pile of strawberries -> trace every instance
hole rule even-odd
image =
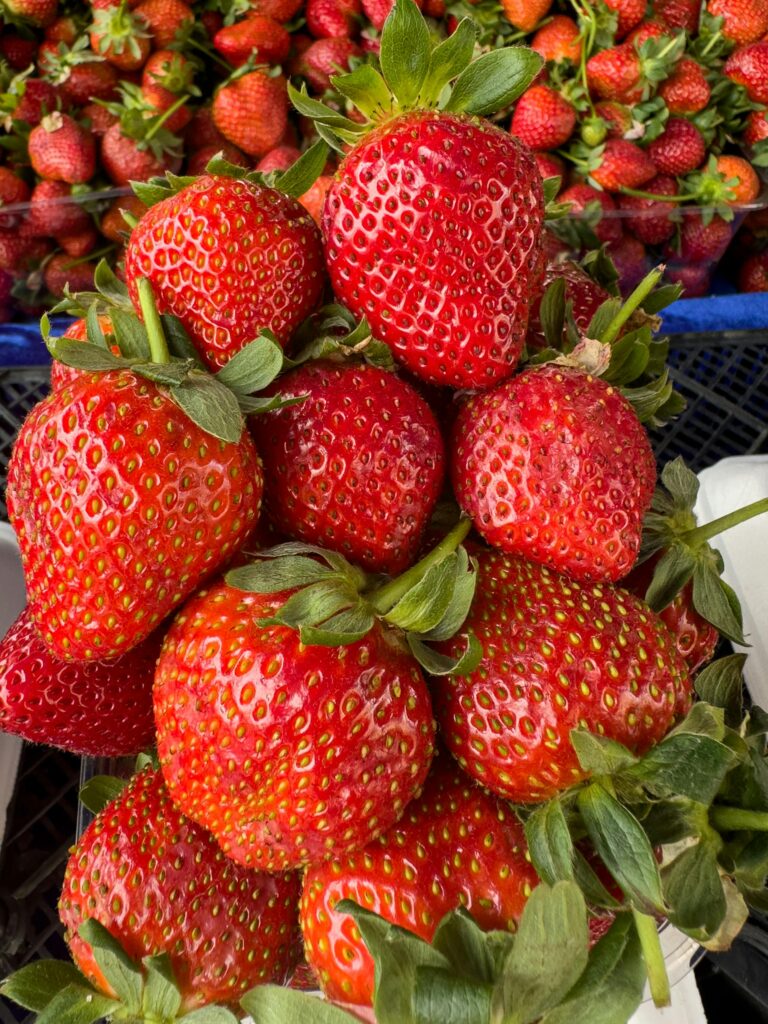
[[[535,52],[515,46],[475,54],[478,27],[466,17],[438,40],[412,0],[398,0],[380,35],[380,70],[366,63],[332,81],[350,116],[291,86],[296,113],[313,121],[320,140],[270,180],[218,157],[196,178],[169,175],[135,187],[145,211],[127,231],[123,281],[102,260],[90,292],[69,295],[60,306],[78,318],[62,338],[41,327],[54,361],[50,394],[29,413],[12,452],[6,497],[25,572],[29,604],[0,645],[0,728],[91,757],[140,754],[132,779],[93,779],[82,798],[98,814],[71,851],[59,908],[74,964],[32,963],[4,982],[2,993],[48,1020],[235,1023],[238,1006],[258,1021],[388,1022],[594,1021],[625,1023],[642,1000],[646,981],[658,1006],[670,999],[657,928],[665,919],[711,949],[728,948],[753,906],[765,906],[768,715],[742,706],[741,655],[712,660],[720,637],[743,643],[740,608],[709,539],[768,508],[768,497],[709,525],[695,523],[696,478],[678,459],[658,475],[646,427],[660,428],[683,408],[665,369],[666,343],[654,336],[658,311],[680,293],[653,269],[622,302],[614,268],[598,253],[578,264],[546,256],[545,204],[555,195],[526,144],[487,118],[520,100],[544,67]],[[343,156],[325,195],[320,227],[298,201],[326,171],[330,147]]]

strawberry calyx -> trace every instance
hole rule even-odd
[[[125,0],[118,5],[95,9],[94,19],[88,31],[96,38],[96,48],[100,54],[113,53],[117,55],[128,54],[137,59],[142,58],[142,51],[138,39],[150,39],[150,33],[143,19],[132,13]]]
[[[90,47],[87,36],[81,36],[70,46],[63,42],[58,43],[55,52],[46,52],[43,77],[55,85],[59,85],[67,81],[70,76],[72,67],[92,63],[104,63],[107,58],[94,52]]]
[[[169,108],[159,113],[146,99],[140,87],[130,82],[123,82],[119,88],[119,101],[94,100],[119,119],[122,134],[134,140],[140,150],[151,150],[156,157],[160,158],[167,154],[173,157],[180,157],[182,150],[182,139],[163,126],[191,96],[191,92],[186,92],[180,95]]]
[[[308,95],[305,84],[300,91],[288,84],[289,97],[298,112],[313,119],[319,135],[334,149],[343,152],[346,144],[354,144],[374,128],[404,113],[424,109],[476,115],[489,115],[509,106],[528,88],[544,63],[539,55],[522,47],[505,47],[485,53],[473,60],[477,30],[470,18],[464,18],[451,36],[441,42],[434,42],[426,21],[413,0],[397,0],[382,29],[380,57],[381,73],[369,64],[362,64],[352,72],[330,78],[332,85],[362,116],[361,121],[353,120]]]
[[[668,606],[688,583],[692,582],[692,599],[694,610],[732,642],[745,645],[741,608],[735,592],[722,578],[724,566],[722,556],[709,542],[721,533],[768,511],[768,498],[759,500],[707,524],[699,526],[693,511],[700,485],[697,477],[679,457],[662,468],[660,482],[645,520],[639,562],[660,555],[645,597],[646,602],[657,612]]]
[[[289,542],[258,552],[252,564],[229,571],[226,576],[228,585],[249,593],[270,594],[291,590],[295,591],[271,618],[261,621],[261,625],[281,625],[298,631],[302,644],[321,646],[343,646],[361,640],[379,621],[402,632],[413,656],[430,674],[440,675],[471,672],[479,662],[481,651],[475,635],[467,634],[464,652],[456,659],[436,652],[429,644],[448,639],[459,631],[468,613],[475,592],[477,565],[461,544],[471,528],[470,520],[462,518],[426,556],[398,577],[387,580],[364,572],[339,554],[307,543]]]
[[[298,330],[294,340],[297,352],[286,364],[292,367],[311,361],[322,359],[336,361],[360,360],[383,369],[394,371],[396,366],[390,347],[373,337],[366,319],[357,322],[351,312],[338,302],[323,307],[305,321]]]

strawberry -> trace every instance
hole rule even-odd
[[[671,115],[693,115],[705,109],[709,103],[711,92],[704,68],[691,58],[685,57],[680,60],[672,74],[659,85],[659,94],[666,104]]]
[[[576,263],[569,260],[562,262],[552,262],[548,264],[539,291],[532,301],[528,335],[525,343],[532,352],[548,347],[542,326],[540,316],[541,301],[549,285],[559,279],[565,280],[565,301],[571,303],[573,319],[579,330],[585,332],[598,308],[611,297],[609,292],[594,280]]]
[[[276,623],[280,600],[266,594],[246,593],[220,581],[190,600],[169,630],[157,666],[154,695],[158,751],[166,782],[177,807],[213,833],[225,853],[242,865],[274,871],[318,861],[362,847],[393,825],[423,784],[433,752],[434,725],[426,686],[416,661],[387,628],[377,622],[363,638],[341,648],[302,644],[299,633]]]
[[[654,14],[671,28],[685,29],[692,35],[697,32],[701,16],[702,0],[655,0],[654,7]]]
[[[665,275],[666,280],[670,283],[680,285],[682,289],[682,297],[687,298],[703,297],[710,294],[712,279],[712,264],[707,261],[703,263],[674,265],[668,265]]]
[[[185,150],[189,152],[212,146],[220,147],[227,141],[214,124],[212,106],[208,105],[199,107],[194,113],[192,119],[183,134]]]
[[[651,156],[637,145],[624,139],[610,138],[605,142],[602,155],[598,157],[599,163],[591,172],[590,176],[598,185],[610,192],[619,192],[623,187],[638,188],[656,176],[657,168]]]
[[[630,232],[641,242],[647,245],[659,245],[671,238],[675,231],[676,224],[672,214],[675,206],[671,203],[623,194],[618,200],[619,208],[627,213],[625,222],[626,229]],[[676,196],[679,190],[675,179],[666,175],[659,175],[646,184],[645,189],[648,193],[665,197]]]
[[[77,122],[67,115],[57,111],[46,116],[30,133],[28,147],[30,161],[35,172],[43,178],[75,184],[86,182],[94,175],[96,167],[96,152],[94,140]]]
[[[124,132],[119,120],[108,128],[101,139],[100,156],[102,167],[113,183],[119,186],[127,186],[133,181],[146,181],[152,177],[161,175],[166,171],[177,171],[181,164],[180,159],[172,154],[166,153],[158,156],[152,148],[142,148],[142,141],[129,137]]]
[[[327,195],[333,183],[333,178],[329,175],[321,175],[313,184],[307,192],[298,197],[301,204],[305,208],[312,218],[315,223],[320,227],[324,208]]]
[[[267,327],[284,346],[296,328],[314,309],[325,285],[319,232],[301,206],[292,197],[248,181],[207,175],[152,207],[132,233],[126,254],[125,277],[133,296],[137,296],[138,278],[149,277],[156,292],[160,310],[178,316],[208,364],[216,369]],[[216,275],[200,273],[199,255],[201,244],[217,268]],[[166,273],[170,260],[174,266],[173,276]]]
[[[739,156],[726,154],[716,158],[715,166],[717,171],[726,181],[731,183],[732,197],[730,201],[733,205],[750,204],[757,199],[762,189],[761,183],[757,173],[750,163],[744,158]]]
[[[750,147],[754,147],[760,142],[768,138],[768,110],[764,109],[750,111],[743,134],[743,140],[746,145]]]
[[[523,830],[513,813],[500,801],[473,784],[445,755],[434,763],[421,796],[410,803],[402,820],[364,850],[308,868],[304,880],[300,916],[307,958],[328,998],[358,1007],[372,1005],[375,965],[351,918],[334,907],[346,897],[430,942],[441,917],[462,905],[483,929],[512,929],[538,879],[528,858]],[[396,880],[397,898],[393,898],[393,880]]]
[[[565,172],[565,165],[563,160],[558,156],[549,152],[534,152],[534,158],[540,175],[543,180],[554,177],[563,177]]]
[[[618,102],[607,100],[595,104],[595,115],[605,123],[605,130],[608,137],[617,138],[625,137],[632,129],[633,125],[632,109]]]
[[[373,27],[377,32],[381,31],[386,20],[392,11],[394,4],[394,0],[361,0],[363,12],[371,23]],[[424,0],[416,0],[417,6],[421,9]]]
[[[651,24],[647,23],[642,27],[647,38],[637,34],[623,44],[597,52],[587,60],[587,84],[591,93],[598,98],[616,100],[631,104],[648,98],[662,80],[670,75],[683,52],[686,38],[682,32],[671,38],[663,34],[651,33]]]
[[[668,26],[660,20],[656,19],[650,19],[643,22],[629,33],[625,42],[634,44],[637,50],[647,41],[653,39],[658,39],[668,35]]]
[[[89,219],[88,223],[81,229],[75,233],[55,236],[58,244],[62,251],[73,258],[78,259],[86,256],[95,250],[100,240],[100,235],[93,222]]]
[[[137,963],[166,953],[178,988],[179,1015],[214,1002],[233,1003],[251,986],[269,981],[284,982],[293,968],[299,880],[290,874],[267,875],[245,870],[224,856],[211,835],[177,811],[158,771],[150,767],[136,775],[90,824],[73,849],[67,866],[58,910],[74,962],[98,991],[115,996],[108,969],[102,971],[89,941],[79,930],[88,918],[100,922]],[[167,1003],[155,1019],[169,1019]]]
[[[193,10],[182,0],[143,0],[135,9],[135,16],[145,23],[151,35],[153,44],[156,49],[164,49],[171,46],[175,41],[177,33],[190,26],[194,19]]]
[[[292,74],[305,78],[314,92],[321,93],[331,87],[331,77],[348,71],[350,67],[350,59],[362,56],[361,48],[348,37],[334,37],[315,40],[291,65]]]
[[[38,635],[29,612],[24,610],[0,643],[0,729],[34,742],[47,744],[82,755],[93,757],[113,757],[134,754],[152,745],[154,738],[154,724],[151,695],[155,663],[159,653],[161,637],[155,634],[116,661],[76,665],[62,661],[50,652]]]
[[[308,0],[305,9],[308,30],[316,39],[346,36],[350,37],[358,34],[360,25],[362,8],[360,0]]]
[[[80,26],[76,20],[70,16],[65,15],[58,18],[46,27],[44,35],[47,41],[59,42],[63,42],[69,46],[75,43],[80,33]]]
[[[629,296],[650,270],[650,260],[644,244],[640,239],[625,233],[619,241],[610,247],[610,257],[618,274],[618,287],[623,296]]]
[[[612,385],[573,368],[550,364],[526,372],[465,403],[454,425],[451,443],[451,474],[456,498],[479,532],[493,546],[536,561],[581,580],[618,580],[630,570],[639,549],[642,518],[651,502],[657,473],[648,437],[628,401]]]
[[[605,0],[606,6],[618,15],[616,37],[620,40],[626,36],[644,20],[646,12],[647,0]]]
[[[670,117],[662,134],[649,145],[647,152],[659,173],[664,175],[679,176],[686,174],[696,169],[704,162],[706,154],[706,145],[703,135],[691,121],[678,117]]]
[[[5,207],[27,202],[30,197],[30,189],[26,182],[16,173],[7,167],[0,166],[0,211]],[[19,222],[19,214],[8,214],[0,212],[0,226],[0,230],[7,230],[14,227]]]
[[[297,148],[289,145],[280,145],[269,151],[259,162],[256,166],[256,171],[263,173],[268,173],[277,170],[281,171],[286,170],[291,166],[300,158],[301,154]]]
[[[94,20],[90,30],[90,42],[93,51],[104,58],[111,64],[123,71],[140,70],[152,49],[146,22],[131,11],[124,1],[118,6],[109,6],[94,10]]]
[[[642,753],[660,740],[673,725],[676,709],[690,702],[691,686],[687,668],[665,626],[647,606],[628,592],[603,584],[586,586],[527,561],[496,551],[476,550],[480,579],[465,627],[473,630],[484,651],[478,668],[468,675],[443,678],[433,686],[435,709],[444,740],[462,768],[493,792],[517,803],[540,803],[586,777],[570,741],[571,729],[584,728]],[[453,640],[440,646],[448,652]]]
[[[138,221],[146,213],[147,208],[143,202],[134,195],[119,197],[113,200],[108,210],[102,215],[99,226],[102,235],[109,241],[120,243],[130,233],[130,228],[121,213],[124,209]]]
[[[560,62],[564,60],[569,60],[575,64],[580,62],[582,46],[580,29],[573,19],[564,15],[556,14],[547,23],[537,30],[530,44],[531,48],[538,53],[547,61]]]
[[[685,265],[698,264],[705,264],[711,267],[721,258],[732,238],[733,230],[731,224],[719,216],[714,216],[707,224],[700,212],[683,210],[683,216],[680,232],[679,246],[670,241],[665,250],[665,258]]]
[[[43,28],[53,23],[58,11],[58,0],[4,0],[4,4],[10,14],[21,21],[38,28]]]
[[[641,81],[641,69],[637,53],[632,45],[627,43],[600,51],[591,56],[587,62],[587,80],[590,92],[595,96],[606,99],[614,99],[634,90]]]
[[[39,66],[49,80],[57,86],[64,97],[73,106],[82,106],[91,101],[99,99],[106,100],[113,98],[118,82],[118,71],[102,57],[87,47],[87,41],[84,37],[71,47],[62,42],[44,51],[41,46]]]
[[[552,5],[552,0],[501,0],[503,12],[509,22],[517,29],[526,33],[533,31],[549,12]]]
[[[541,150],[556,149],[565,144],[573,132],[576,122],[576,111],[555,89],[546,85],[534,85],[525,92],[517,102],[510,125],[510,132],[532,149]]]
[[[733,81],[745,88],[750,99],[755,103],[768,104],[768,40],[764,40],[740,48],[733,52],[724,65],[723,72]]]
[[[213,102],[213,119],[216,127],[226,139],[250,156],[261,157],[281,142],[287,126],[287,109],[286,80],[281,76],[272,77],[260,71],[253,71],[225,84],[216,92]]]
[[[51,390],[56,391],[82,377],[85,371],[69,366],[57,360],[53,360],[51,365],[50,378]],[[85,318],[80,318],[73,321],[64,333],[63,337],[85,342],[87,338],[87,324]],[[108,315],[99,314],[99,324],[106,338],[114,333],[111,321]],[[159,652],[159,647],[154,658]]]
[[[247,168],[250,162],[243,152],[229,142],[225,141],[218,145],[209,146],[195,151],[189,156],[186,165],[186,174],[193,176],[201,176],[206,173],[206,169],[210,161],[221,154],[225,160],[236,166]]]
[[[291,41],[289,33],[280,23],[271,18],[261,15],[251,15],[250,17],[220,29],[213,38],[213,47],[234,67],[239,67],[252,57],[260,64],[279,64],[287,58],[290,51]]]
[[[14,70],[23,71],[35,62],[38,46],[38,39],[23,36],[11,30],[0,31],[0,54]]]
[[[51,83],[41,78],[32,78],[20,75],[11,80],[5,91],[3,110],[7,112],[5,123],[6,130],[11,132],[14,120],[22,121],[31,126],[37,125],[46,114],[57,110],[58,92]]]
[[[427,523],[441,491],[444,472],[444,450],[439,428],[428,405],[412,387],[386,370],[364,365],[337,365],[326,360],[297,368],[263,393],[286,398],[306,394],[304,402],[259,417],[252,429],[264,464],[269,516],[285,535],[335,550],[369,571],[395,573],[402,571],[415,560]]]
[[[738,281],[739,291],[751,293],[756,292],[768,292],[768,251],[752,254],[747,258],[739,269]]]
[[[587,184],[578,184],[570,187],[560,194],[557,201],[571,204],[571,215],[596,210],[597,219],[593,225],[590,217],[589,223],[595,235],[602,244],[610,244],[616,242],[621,238],[622,230],[621,222],[618,217],[616,203],[610,195]]]
[[[708,11],[711,16],[723,18],[722,32],[725,37],[741,46],[756,42],[768,32],[768,0],[708,0]]]
[[[33,261],[33,255],[32,248],[35,241],[30,232],[23,226],[0,230],[0,270],[17,273],[21,269],[28,270]]]

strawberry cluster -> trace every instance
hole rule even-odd
[[[598,1004],[604,1020],[624,1024],[640,1003],[646,981],[658,1006],[670,999],[656,925],[664,917],[709,948],[725,948],[764,896],[768,715],[742,706],[740,655],[711,662],[720,636],[743,644],[741,612],[709,539],[768,508],[768,498],[703,527],[693,517],[698,480],[678,459],[658,475],[648,432],[680,413],[655,315],[681,292],[652,270],[622,302],[615,269],[600,251],[578,264],[546,255],[545,206],[556,190],[542,180],[533,150],[490,119],[524,97],[544,65],[532,50],[511,46],[475,54],[478,27],[467,17],[437,41],[413,0],[399,0],[382,26],[379,61],[333,77],[330,104],[289,85],[288,97],[321,138],[287,169],[268,176],[216,157],[198,177],[169,174],[134,187],[145,211],[127,230],[123,281],[102,260],[90,292],[68,295],[59,306],[78,318],[63,338],[41,329],[54,361],[51,392],[23,423],[8,469],[7,507],[20,546],[29,605],[0,645],[0,727],[86,755],[140,755],[132,780],[95,779],[82,798],[97,814],[70,856],[59,907],[74,965],[30,964],[5,982],[1,992],[49,1020],[234,1023],[238,1006],[258,1020],[345,1022],[375,1014],[380,1024],[590,1021]],[[300,201],[326,169],[330,146],[341,156],[317,225]],[[327,997],[321,1004],[297,990],[307,979]]]

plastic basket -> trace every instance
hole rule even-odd
[[[0,518],[6,519],[5,490],[7,468],[13,442],[24,419],[33,406],[45,396],[49,389],[49,368],[45,366],[0,368]]]

